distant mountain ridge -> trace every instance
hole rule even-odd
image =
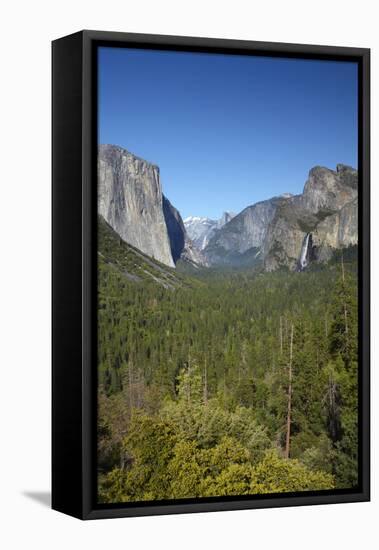
[[[136,248],[146,255],[170,267],[174,267],[180,259],[194,266],[251,266],[260,265],[269,272],[283,267],[293,270],[303,270],[312,262],[324,262],[331,258],[335,250],[357,244],[358,238],[358,172],[353,168],[340,164],[333,170],[318,166],[311,169],[302,194],[294,195],[287,193],[248,206],[238,214],[226,211],[218,221],[204,217],[190,216],[183,221],[180,213],[163,194],[159,167],[115,145],[100,145],[98,156],[98,212],[122,240]]]
[[[222,214],[221,218],[217,220],[206,217],[191,216],[184,219],[184,225],[188,235],[196,247],[200,250],[204,250],[209,241],[217,230],[222,228],[227,223],[236,215],[232,212],[227,211]]]
[[[293,270],[305,268],[310,261],[327,261],[332,255],[334,250],[356,244],[358,240],[358,172],[353,168],[339,163],[335,170],[317,166],[311,169],[302,194],[298,195],[285,194],[252,205],[246,208],[212,236],[203,252],[211,265],[238,265],[245,262],[248,255],[252,260],[251,264],[262,263],[266,271],[272,271],[284,266]],[[304,251],[305,243],[309,249]]]

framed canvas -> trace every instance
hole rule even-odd
[[[369,500],[370,459],[369,454],[369,218],[370,147],[369,54],[368,49],[84,31],[53,41],[53,293],[52,508],[83,519],[365,501]]]

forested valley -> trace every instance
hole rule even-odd
[[[109,226],[102,222],[99,228],[98,309],[98,500],[104,503],[326,490],[355,487],[358,482],[358,367],[357,332],[358,328],[356,250],[352,247],[339,252],[330,263],[301,272],[245,270],[223,271],[201,269],[185,273],[154,262],[119,239]]]

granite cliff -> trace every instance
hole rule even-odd
[[[191,217],[183,221],[180,213],[163,194],[158,166],[136,156],[121,147],[110,145],[100,145],[98,157],[98,212],[122,240],[154,259],[173,268],[180,259],[196,266],[250,266],[261,264],[268,272],[284,267],[293,270],[304,270],[310,262],[328,262],[336,249],[358,244],[358,175],[356,169],[340,164],[333,170],[318,166],[311,169],[302,194],[293,196],[288,194],[262,201],[247,207],[237,215],[226,212],[220,220],[211,220],[207,218]]]
[[[275,270],[281,267],[287,267],[294,270],[302,267],[299,262],[306,236],[311,235],[306,244],[311,247],[307,254],[309,260],[322,262],[327,261],[333,255],[333,250],[357,244],[358,240],[358,172],[352,168],[344,165],[338,165],[335,171],[324,167],[316,167],[311,169],[302,194],[288,198],[279,205],[268,228],[262,251],[265,269],[269,271]]]
[[[283,199],[279,198],[275,198],[260,202],[246,208],[214,233],[204,250],[204,254],[211,265],[237,265],[241,263],[246,263],[243,261],[252,255],[249,252],[253,253],[252,258],[258,258],[270,223],[276,211],[277,205]]]
[[[323,262],[330,259],[334,250],[356,244],[358,240],[358,175],[356,170],[348,166],[340,164],[333,170],[318,166],[311,169],[302,194],[294,196],[287,194],[254,204],[246,208],[221,228],[214,231],[203,252],[211,265],[225,265],[234,266],[262,264],[266,271],[271,271],[284,267],[294,270],[303,269],[311,262]]]
[[[192,264],[207,266],[207,261],[199,248],[197,248],[187,233],[185,225],[179,212],[164,195],[163,197],[163,211],[168,231],[171,249],[175,264],[180,260],[188,261]]]
[[[137,248],[149,256],[171,267],[175,265],[171,250],[168,232],[163,211],[163,197],[158,166],[137,157],[121,147],[110,145],[100,145],[98,155],[98,212],[124,241]]]
[[[161,184],[159,167],[139,157],[120,147],[113,145],[100,145],[98,155],[98,212],[117,234],[126,242],[152,258],[170,267],[174,267],[179,259],[196,264],[206,265],[206,261],[202,254],[193,244],[187,233],[179,212],[163,194]]]

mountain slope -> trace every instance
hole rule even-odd
[[[249,255],[253,258],[257,258],[260,249],[264,241],[268,227],[274,216],[278,204],[285,199],[279,197],[260,202],[246,208],[215,233],[204,250],[204,253],[211,265],[228,265],[239,264],[245,254],[250,251]]]
[[[175,270],[149,257],[134,247],[123,241],[120,237],[104,219],[101,215],[98,215],[98,252],[99,272],[101,278],[106,272],[108,277],[116,277],[126,284],[131,283],[153,283],[171,290],[184,286],[188,286],[190,283],[189,279]]]

